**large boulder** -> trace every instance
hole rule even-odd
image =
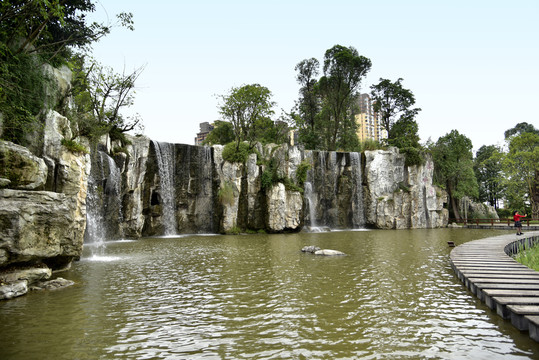
[[[47,178],[47,167],[44,160],[34,155],[26,148],[10,142],[0,140],[0,180],[1,178],[0,187],[6,187],[14,189],[29,190],[39,190],[44,188]]]
[[[74,259],[80,257],[82,250],[85,218],[81,209],[74,210],[71,204],[74,199],[66,194],[42,191],[26,191],[4,189],[0,191],[0,248],[4,254],[0,259],[0,268],[15,263],[25,263],[42,261],[55,268],[60,268],[66,266]]]

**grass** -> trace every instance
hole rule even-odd
[[[539,244],[535,244],[530,247],[523,246],[519,247],[519,252],[515,256],[515,260],[524,265],[534,270],[539,271]]]

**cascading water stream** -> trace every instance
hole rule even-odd
[[[88,182],[87,207],[86,243],[91,245],[92,253],[93,257],[104,255],[106,239],[119,234],[118,224],[122,223],[121,199],[121,175],[120,170],[112,158],[103,151],[99,151],[95,160],[95,168],[91,171]]]
[[[177,234],[177,223],[175,213],[175,191],[174,184],[175,162],[175,148],[174,144],[152,141],[154,146],[156,155],[161,188],[160,191],[162,210],[162,214],[164,230],[164,235],[173,235]]]
[[[309,228],[311,232],[315,231],[315,229],[317,229],[316,221],[315,208],[315,195],[313,191],[313,187],[311,183],[309,182],[305,182],[304,187],[305,185],[305,197],[307,201],[309,209],[309,220],[310,224]]]
[[[365,224],[365,218],[364,211],[362,182],[361,163],[361,158],[359,153],[355,152],[350,152],[350,159],[352,171],[354,175],[354,190],[352,200],[352,224],[353,228],[362,228]]]

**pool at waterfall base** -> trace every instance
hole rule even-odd
[[[57,275],[77,282],[74,286],[56,291],[32,292],[25,296],[0,303],[0,359],[528,359],[539,359],[539,344],[514,328],[472,296],[456,277],[450,265],[448,241],[458,245],[472,240],[509,233],[501,230],[425,229],[389,231],[339,231],[312,233],[237,235],[186,235],[123,241],[109,241],[99,249],[86,244],[83,256],[70,270]],[[347,256],[327,257],[300,252],[306,244],[341,251]]]

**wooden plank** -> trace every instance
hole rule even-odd
[[[537,315],[528,315],[524,317],[526,318],[524,319],[528,321],[528,329],[530,338],[531,338],[536,341],[539,342],[539,316]]]
[[[492,304],[492,297],[497,296],[526,297],[539,297],[539,288],[533,290],[511,289],[482,289],[477,295],[478,298],[485,303],[488,307],[493,308],[488,304]]]
[[[539,306],[527,305],[507,305],[507,309],[510,311],[511,317],[511,322],[515,327],[521,331],[525,331],[529,329],[529,321],[525,316],[532,315],[536,316],[539,315]]]
[[[507,310],[507,305],[539,305],[539,297],[523,297],[496,296],[492,297],[488,297],[489,302],[485,297],[485,304],[490,308],[497,311],[498,315],[505,319],[510,319],[510,313],[508,309]]]

